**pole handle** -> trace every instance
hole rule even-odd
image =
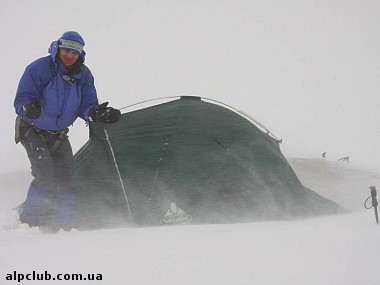
[[[377,187],[373,186],[368,187],[370,188],[372,200],[372,205],[374,209],[375,215],[376,223],[379,224],[379,220],[377,206],[378,206],[377,193],[376,188]]]

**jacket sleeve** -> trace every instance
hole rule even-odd
[[[86,70],[83,82],[81,88],[81,95],[82,93],[81,104],[79,110],[79,115],[82,119],[86,121],[90,121],[89,116],[90,111],[93,107],[98,105],[98,101],[96,89],[94,83],[94,78],[92,74],[88,68],[86,68]]]
[[[20,80],[17,90],[14,102],[14,105],[16,113],[21,116],[25,116],[24,111],[23,113],[22,107],[27,103],[40,98],[41,91],[42,91],[39,77],[38,70],[32,63],[25,70]]]

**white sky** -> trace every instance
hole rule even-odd
[[[47,47],[66,30],[77,30],[86,40],[87,63],[95,77],[99,98],[119,108],[148,99],[180,95],[197,95],[221,101],[255,117],[283,141],[282,148],[286,156],[318,157],[326,150],[328,158],[335,160],[349,155],[353,164],[380,169],[379,131],[380,127],[380,41],[378,34],[380,27],[380,2],[372,0],[287,0],[231,0],[203,1],[199,0],[147,1],[97,1],[0,0],[2,5],[0,12],[1,90],[3,101],[0,108],[2,121],[1,127],[0,158],[3,163],[0,170],[28,168],[29,163],[22,147],[13,143],[14,119],[13,101],[18,82],[26,66],[34,60],[47,54]],[[88,135],[80,118],[70,130],[74,151],[84,144]]]

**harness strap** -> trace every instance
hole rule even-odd
[[[54,142],[49,149],[51,154],[55,152],[66,137],[69,130],[68,128],[58,131],[53,131],[43,130],[33,125],[31,125],[25,121],[19,116],[18,115],[16,119],[15,132],[15,140],[16,144],[22,140],[21,136],[21,124],[23,123],[27,123],[28,127],[25,132],[23,136],[25,139],[29,137],[32,131],[33,131],[37,134],[38,134],[42,141],[45,143],[47,142],[45,137],[44,134],[47,134],[56,136],[56,138]]]
[[[55,136],[55,140],[53,144],[49,147],[50,153],[52,154],[58,149],[60,145],[67,136],[68,130],[68,128],[56,132],[39,129],[38,127],[34,126],[33,125],[31,129],[30,127],[29,135],[32,129],[40,136],[42,141],[45,143],[47,142],[45,137],[43,133],[53,135]]]
[[[43,130],[39,129],[39,128],[32,125],[26,132],[25,137],[28,137],[32,130],[34,130],[36,134],[38,134],[41,139],[41,141],[45,143],[47,142],[45,137],[43,133]],[[53,153],[52,151],[51,154]]]
[[[57,137],[54,143],[51,147],[50,149],[51,153],[54,153],[58,148],[62,142],[67,136],[66,134],[67,134],[68,129],[64,129],[66,130],[62,130],[58,132]]]

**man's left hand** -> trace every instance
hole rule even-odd
[[[113,123],[117,122],[120,118],[121,114],[120,110],[111,107],[107,107],[108,103],[109,102],[106,102],[92,108],[89,115],[91,119],[95,122],[109,123]]]

